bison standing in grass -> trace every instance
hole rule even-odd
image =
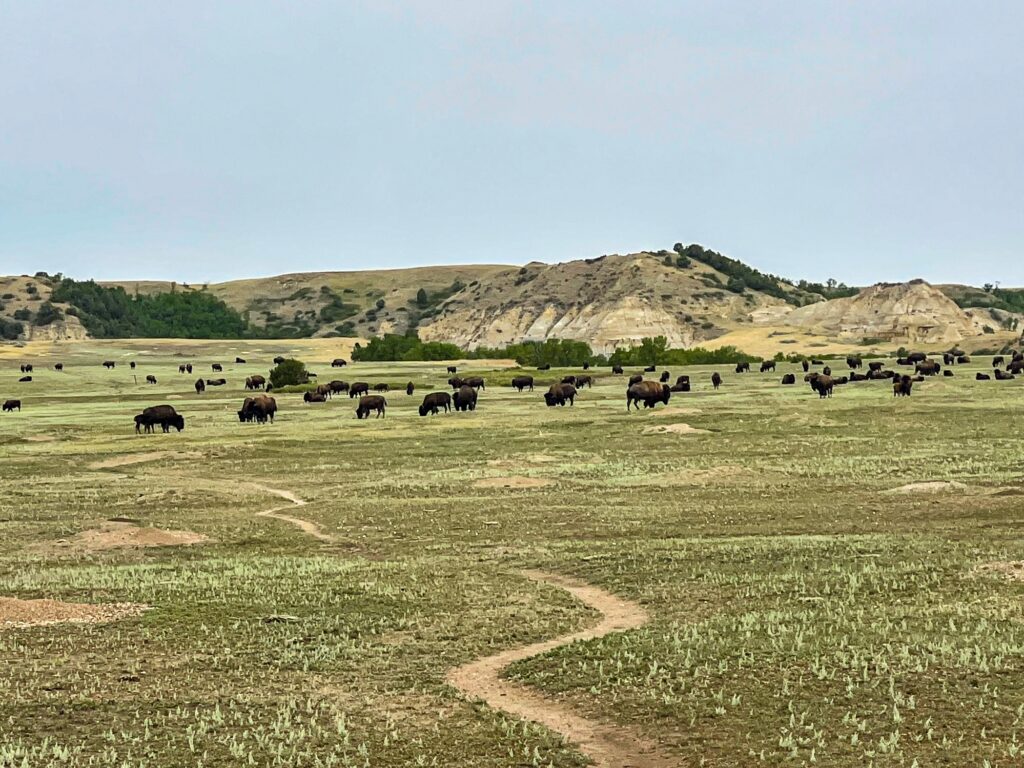
[[[453,402],[454,406],[457,411],[475,411],[478,395],[475,389],[467,385],[463,385],[455,393],[453,397]]]
[[[202,378],[198,378],[194,384],[197,395],[201,394],[205,391],[206,387],[205,383]]]
[[[639,411],[639,404],[643,402],[644,408],[654,408],[658,402],[667,404],[671,396],[671,391],[669,387],[659,382],[649,381],[642,381],[629,387],[627,391],[627,412],[634,404]]]
[[[714,390],[718,390],[723,382],[722,378],[718,372],[713,372],[711,379]]]
[[[258,374],[246,377],[245,384],[245,389],[253,391],[263,389],[266,384],[266,380],[264,376]]]
[[[16,408],[20,413],[21,409],[21,401],[17,399],[9,399],[4,402],[2,408],[3,412],[13,412]]]
[[[589,388],[593,388],[593,377],[589,375],[585,375],[581,376],[577,376],[575,386],[579,389],[581,389],[585,386]]]
[[[831,376],[823,374],[812,374],[809,379],[810,385],[813,391],[817,392],[820,398],[832,397],[834,387],[836,383]]]
[[[277,408],[275,398],[265,395],[257,395],[253,397],[246,397],[242,407],[238,412],[240,422],[246,423],[255,421],[256,423],[263,424],[267,422],[273,423]]]
[[[907,397],[911,396],[913,384],[913,379],[908,375],[904,375],[899,377],[894,377],[893,382],[893,397]]]
[[[149,407],[135,417],[135,430],[138,434],[143,427],[146,433],[154,432],[154,426],[159,425],[164,433],[168,433],[172,425],[179,432],[183,431],[185,426],[184,418],[170,405],[160,405]]]
[[[442,408],[445,412],[450,412],[452,399],[450,395],[446,392],[434,392],[426,395],[422,403],[419,407],[419,416],[425,416],[431,414],[438,414]]]
[[[350,386],[349,391],[350,399],[358,396],[367,394],[369,391],[369,384],[366,382],[355,382]]]
[[[546,405],[550,407],[556,406],[564,406],[567,402],[572,406],[577,393],[576,387],[569,383],[557,383],[552,385],[544,395]]]
[[[511,386],[521,392],[526,388],[533,392],[534,384],[534,380],[533,376],[526,375],[522,376],[517,376],[512,379]]]
[[[157,383],[157,378],[153,375],[151,374],[146,376],[146,383],[156,385]]]
[[[383,396],[377,395],[367,395],[360,398],[356,413],[358,419],[368,418],[371,411],[376,411],[376,418],[385,417],[387,402]]]
[[[346,360],[341,358],[336,358],[331,362],[331,367],[344,367],[348,364]]]
[[[773,361],[766,361],[761,362],[760,369],[760,373],[771,372],[775,372],[776,368],[776,363]]]
[[[784,385],[792,385],[796,383],[795,374],[791,373],[787,373],[782,377],[781,384]]]

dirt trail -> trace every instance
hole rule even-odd
[[[449,671],[447,681],[468,697],[483,700],[492,707],[524,719],[539,723],[561,734],[591,758],[597,768],[667,768],[680,765],[680,761],[663,754],[628,728],[594,721],[575,713],[561,704],[523,686],[501,678],[502,671],[511,664],[578,641],[588,640],[643,626],[649,620],[646,612],[634,603],[617,597],[598,587],[546,572],[528,571],[522,574],[536,581],[561,588],[604,616],[595,626],[574,633],[479,659]]]
[[[290,491],[272,488],[258,483],[250,483],[249,486],[288,501],[289,505],[279,506],[256,513],[261,517],[269,517],[289,523],[297,527],[305,533],[321,541],[328,542],[335,542],[335,537],[327,533],[317,524],[311,521],[281,513],[282,510],[304,506],[308,503]]]

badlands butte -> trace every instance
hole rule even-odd
[[[154,281],[102,282],[103,287],[123,288],[129,295],[151,296],[167,293],[205,293],[237,312],[249,338],[349,337],[364,338],[415,330],[423,341],[451,342],[468,349],[555,338],[585,341],[599,354],[638,344],[645,337],[666,336],[670,347],[717,347],[730,345],[750,354],[765,356],[794,352],[889,351],[908,344],[931,350],[958,344],[969,351],[999,347],[1018,339],[1024,291],[959,285],[932,285],[922,279],[857,288],[787,281],[696,245],[676,245],[676,249],[612,255],[555,264],[438,266],[407,269],[311,272],[200,285]],[[73,297],[57,291],[59,276],[38,275],[0,278],[0,318],[7,340],[75,340],[97,335]]]

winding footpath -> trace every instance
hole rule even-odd
[[[491,707],[523,719],[541,724],[561,734],[592,759],[598,768],[667,768],[680,765],[679,761],[666,755],[627,728],[591,720],[536,692],[501,677],[502,671],[512,663],[536,656],[575,642],[594,639],[643,626],[649,620],[646,612],[637,604],[620,598],[598,587],[547,572],[527,571],[522,574],[535,581],[561,588],[603,615],[595,626],[574,633],[478,659],[449,671],[447,681],[469,698],[481,699]]]
[[[334,542],[335,538],[323,530],[319,525],[314,522],[282,513],[282,510],[305,506],[308,502],[289,491],[270,487],[256,483],[250,483],[250,486],[266,493],[276,496],[289,502],[287,505],[281,505],[258,512],[257,516],[276,519],[294,525],[310,536],[324,542]]]

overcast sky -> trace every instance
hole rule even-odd
[[[932,281],[1024,283],[1024,2],[907,1],[649,2],[452,0],[292,2],[62,2],[0,0],[0,274],[44,270],[82,277],[214,280],[297,271],[457,263],[557,261],[698,242],[775,274],[858,284],[920,276]]]

